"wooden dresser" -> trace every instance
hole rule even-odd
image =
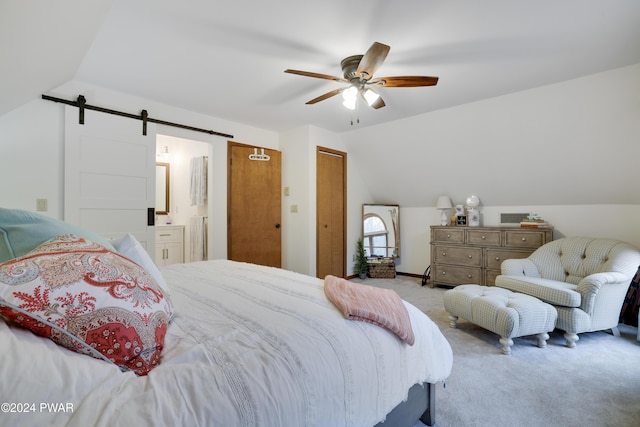
[[[501,274],[500,265],[505,259],[516,258],[525,258],[540,246],[553,240],[553,228],[489,227],[437,226],[431,226],[431,287],[440,285],[449,286],[456,286],[462,284],[477,284],[487,286],[493,286],[497,275]]]

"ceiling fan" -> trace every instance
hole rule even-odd
[[[341,66],[344,78],[323,74],[290,69],[285,70],[285,72],[309,77],[331,80],[343,83],[348,83],[348,86],[333,90],[310,100],[305,104],[314,104],[342,93],[344,98],[344,104],[347,108],[355,109],[358,94],[373,108],[377,109],[385,106],[385,102],[373,89],[383,87],[411,87],[432,86],[437,84],[439,77],[419,76],[403,76],[372,78],[375,72],[384,61],[390,50],[390,46],[375,41],[364,55],[354,55],[341,60]]]

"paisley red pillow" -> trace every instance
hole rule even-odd
[[[0,264],[0,315],[71,350],[111,362],[117,365],[123,370],[130,370],[139,375],[145,375],[159,363],[166,329],[173,312],[171,301],[151,275],[133,261],[92,241],[70,234],[54,237],[26,255]]]

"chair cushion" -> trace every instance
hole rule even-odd
[[[581,301],[581,294],[576,291],[577,286],[572,284],[553,280],[520,276],[514,276],[498,275],[494,284],[498,287],[533,296],[543,301],[557,306],[572,307],[580,307]]]

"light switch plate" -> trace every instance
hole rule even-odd
[[[39,211],[47,211],[48,209],[48,199],[36,199],[36,210]]]

